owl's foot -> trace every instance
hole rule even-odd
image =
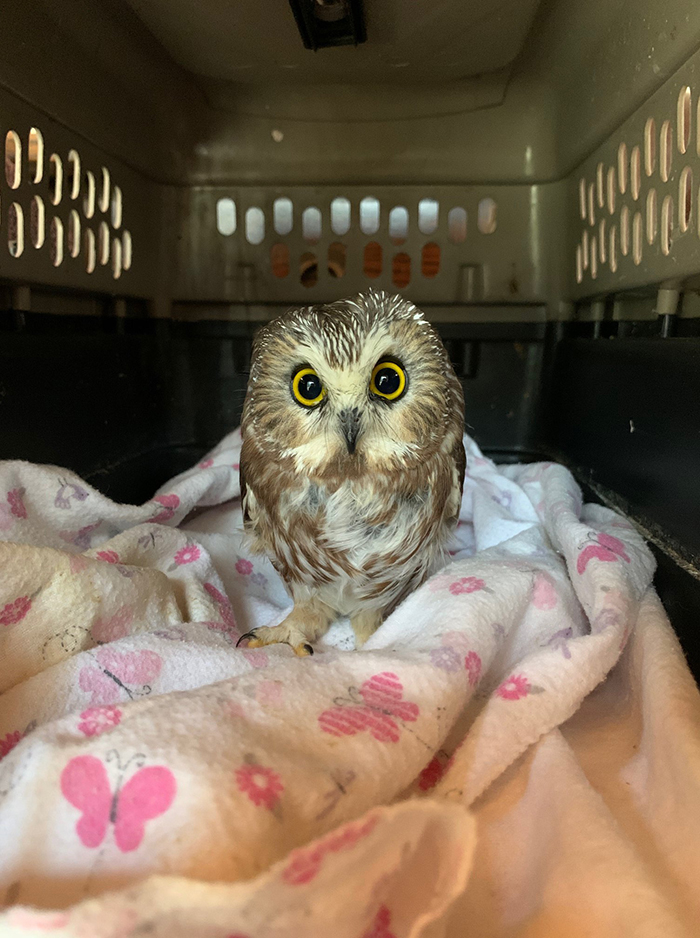
[[[296,656],[308,656],[313,654],[313,648],[302,633],[295,629],[289,629],[283,624],[273,627],[260,627],[241,636],[237,643],[237,647],[245,640],[248,648],[258,648],[279,643],[284,643],[290,645]]]
[[[279,643],[289,644],[297,656],[304,657],[314,654],[312,643],[324,634],[333,620],[334,614],[326,605],[317,600],[313,599],[306,602],[297,603],[287,617],[278,625],[270,627],[262,626],[242,636],[237,645],[246,639],[248,648],[257,648]]]
[[[373,610],[366,610],[351,617],[351,624],[355,637],[355,645],[356,649],[360,648],[381,624],[383,616],[381,611]]]

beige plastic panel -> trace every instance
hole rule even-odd
[[[178,301],[268,303],[311,303],[331,300],[371,287],[402,292],[418,303],[474,303],[513,304],[509,318],[517,319],[527,315],[517,304],[550,304],[550,315],[554,315],[561,246],[557,222],[562,208],[563,186],[405,187],[262,187],[171,189],[170,196],[179,237],[173,298]],[[236,230],[228,235],[217,230],[217,202],[231,199],[235,205]],[[350,201],[350,229],[336,234],[331,227],[332,203],[339,198]],[[396,206],[407,210],[408,228],[404,242],[398,244],[390,231],[390,213]],[[281,225],[283,233],[275,232],[275,201],[289,198],[293,207],[293,224]],[[420,202],[430,199],[439,204],[436,227],[429,223],[420,231]],[[378,226],[369,219],[361,231],[361,204],[367,197],[380,203]],[[466,232],[449,231],[449,214],[454,207],[467,211]],[[246,218],[264,218],[264,234],[249,232],[255,244],[246,237]],[[231,229],[230,202],[219,219],[225,232]],[[311,219],[318,227],[304,231],[304,213],[311,208]]]
[[[567,262],[571,295],[577,299],[666,281],[683,280],[700,273],[700,229],[698,208],[700,185],[700,54],[696,54],[569,177],[568,196],[569,241]]]
[[[36,284],[131,296],[154,297],[165,273],[160,262],[161,211],[160,190],[118,160],[110,158],[76,133],[70,131],[0,88],[0,143],[4,158],[4,171],[0,176],[0,278],[22,284]],[[80,181],[76,192],[73,182],[72,153],[79,155]],[[90,209],[90,174],[94,180],[94,209]],[[42,137],[30,140],[30,129],[36,128]],[[30,162],[30,156],[41,156],[36,150],[44,150],[39,163]],[[73,238],[73,252],[68,238],[79,229],[79,239]],[[103,200],[105,179],[108,179],[108,198]],[[116,189],[121,208],[113,204]],[[8,132],[13,142],[6,150]],[[19,160],[12,160],[13,153],[19,153]],[[59,191],[56,177],[62,177]],[[92,258],[94,237],[94,266]]]

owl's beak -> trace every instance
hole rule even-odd
[[[347,445],[348,453],[352,455],[355,451],[357,439],[359,435],[362,416],[358,408],[353,408],[340,411],[339,416],[341,430]]]

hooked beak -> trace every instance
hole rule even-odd
[[[356,442],[360,432],[361,412],[356,408],[340,411],[339,416],[341,430],[347,445],[348,453],[352,455],[355,451],[356,447]]]

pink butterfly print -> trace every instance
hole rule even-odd
[[[160,673],[162,666],[162,660],[160,656],[149,650],[129,652],[118,652],[106,646],[99,649],[94,657],[97,667],[90,665],[83,667],[79,673],[79,685],[82,690],[91,692],[91,706],[98,706],[114,703],[122,698],[122,690],[131,699],[149,694],[151,690],[150,684]]]
[[[366,730],[379,742],[397,742],[401,736],[397,720],[403,723],[416,721],[419,714],[419,707],[414,703],[402,700],[403,687],[397,675],[391,672],[383,672],[373,676],[364,682],[359,690],[354,687],[349,688],[349,698],[336,698],[334,707],[321,713],[319,720],[320,727],[325,732],[335,736],[351,736]]]
[[[164,814],[173,803],[177,787],[173,773],[165,766],[141,767],[146,757],[140,754],[132,757],[123,769],[115,749],[106,756],[106,762],[117,762],[119,772],[116,786],[113,793],[105,764],[95,756],[85,755],[72,758],[64,768],[60,780],[61,792],[68,802],[82,813],[76,824],[76,832],[84,847],[97,848],[104,842],[110,823],[114,826],[114,839],[119,850],[124,853],[137,849],[143,840],[146,822]],[[137,770],[125,783],[124,778],[132,761],[136,762]]]
[[[55,498],[54,503],[55,507],[63,509],[68,509],[72,508],[71,499],[81,502],[85,501],[88,497],[88,492],[80,486],[66,481],[65,479],[59,478],[60,486]]]
[[[614,562],[619,558],[630,564],[630,558],[626,552],[624,543],[614,536],[601,532],[596,535],[593,542],[584,547],[577,559],[577,572],[583,575],[590,560],[594,558],[606,562]]]
[[[124,637],[130,633],[131,628],[134,618],[134,609],[132,605],[125,605],[112,616],[96,619],[91,628],[91,635],[96,642],[107,643],[118,639]]]
[[[86,526],[76,531],[69,531],[59,532],[62,539],[68,543],[73,544],[83,550],[88,550],[91,545],[91,536],[94,531],[99,528],[102,522],[97,522]]]

